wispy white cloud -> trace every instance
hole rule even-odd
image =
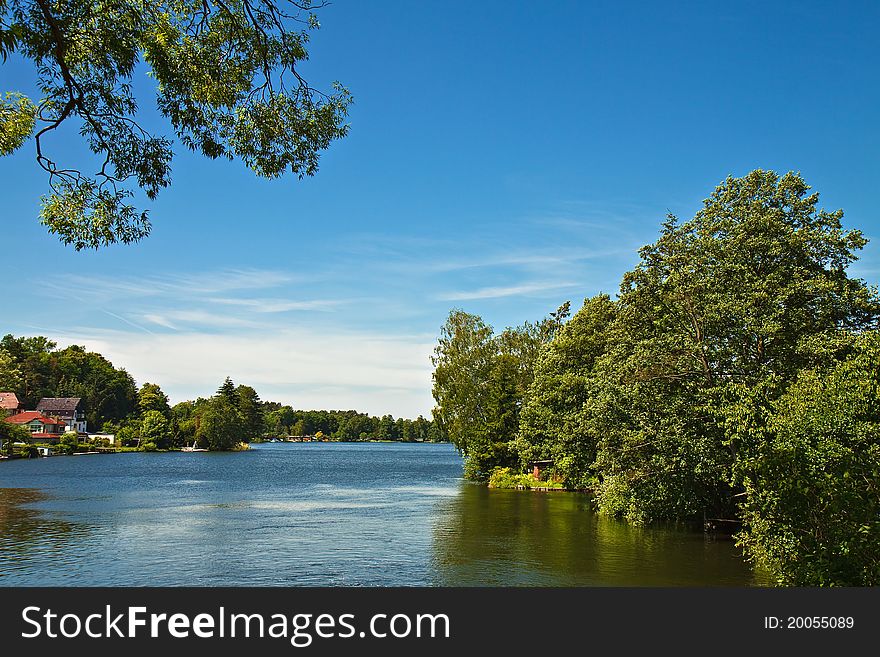
[[[645,241],[629,233],[623,224],[617,225],[597,220],[593,222],[561,216],[551,217],[527,218],[518,223],[513,223],[500,232],[496,229],[480,236],[471,236],[466,242],[447,240],[416,239],[382,234],[361,234],[338,247],[343,251],[357,256],[369,266],[364,268],[374,273],[385,272],[398,273],[405,270],[411,276],[462,271],[482,268],[519,269],[550,275],[561,267],[580,266],[588,262],[614,261],[634,252]],[[543,230],[536,232],[535,225],[541,225]],[[522,236],[523,232],[529,233],[527,239]]]
[[[172,323],[168,317],[157,314],[149,313],[143,315],[143,319],[148,322],[173,330],[177,330],[178,326]]]
[[[103,312],[109,316],[119,320],[131,326],[147,333],[152,333],[150,330],[120,315],[107,310],[103,310]]]
[[[260,324],[255,317],[298,311],[330,312],[346,302],[340,299],[302,299],[286,297],[287,289],[297,278],[297,274],[280,271],[249,269],[228,269],[219,271],[184,274],[169,273],[144,277],[116,277],[100,275],[77,275],[49,278],[43,290],[50,297],[74,299],[79,313],[101,313],[149,334],[151,326],[172,330],[204,329],[208,331],[237,328],[258,328]]]
[[[527,252],[513,253],[508,251],[496,253],[481,253],[475,254],[470,257],[459,257],[454,259],[440,260],[426,263],[426,267],[437,272],[482,268],[500,267],[557,268],[579,262],[617,256],[630,252],[626,248],[607,248],[605,249],[585,249],[569,250],[547,249]]]
[[[141,277],[126,277],[95,275],[69,275],[61,277],[48,277],[44,282],[44,290],[54,291],[56,295],[66,298],[72,293],[82,297],[105,300],[168,296],[217,294],[232,291],[239,291],[269,289],[292,283],[302,277],[293,273],[275,270],[245,269],[228,269],[208,272],[154,275]]]
[[[142,319],[157,325],[172,329],[178,330],[183,327],[196,328],[208,330],[234,327],[239,328],[258,328],[262,326],[259,322],[228,314],[216,313],[198,309],[188,310],[181,310],[168,309],[153,313],[146,313],[142,315]]]
[[[280,298],[210,298],[206,300],[212,303],[244,307],[250,310],[261,313],[279,313],[293,311],[320,311],[329,312],[346,302],[342,300],[326,299],[302,300],[292,300]]]
[[[468,239],[396,234],[351,237],[328,246],[306,271],[248,268],[138,274],[129,268],[126,275],[78,272],[49,278],[40,286],[40,295],[65,299],[72,311],[65,337],[58,328],[39,331],[63,344],[75,342],[100,352],[130,371],[139,383],[156,382],[176,401],[211,394],[227,375],[255,387],[264,398],[291,403],[301,408],[355,408],[373,413],[410,417],[431,412],[431,353],[441,324],[451,305],[471,301],[490,323],[510,326],[534,319],[558,304],[551,297],[590,295],[609,267],[616,267],[634,248],[624,230],[605,231],[581,223],[568,227],[547,225],[539,229],[528,217],[500,228],[497,224],[468,235]]]
[[[473,300],[519,296],[533,296],[547,292],[570,288],[579,287],[579,284],[572,282],[558,282],[554,283],[530,283],[510,286],[486,287],[469,291],[460,291],[441,294],[438,298],[442,300],[453,301]]]

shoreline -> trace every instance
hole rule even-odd
[[[226,450],[214,450],[186,447],[151,450],[144,450],[134,447],[102,448],[94,450],[65,453],[40,454],[31,456],[22,454],[6,455],[0,455],[0,462],[23,460],[32,460],[68,456],[99,455],[107,455],[129,453],[150,453],[154,454],[171,453],[225,453],[246,452],[250,450],[252,445],[285,443],[286,444],[390,444],[413,445],[451,445],[451,442],[375,440],[355,441],[292,441],[277,440],[273,441],[262,441],[250,443],[241,443],[242,447]],[[44,445],[33,445],[36,447],[52,449],[52,446]]]

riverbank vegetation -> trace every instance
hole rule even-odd
[[[495,467],[488,480],[488,486],[491,488],[506,489],[533,489],[562,490],[563,486],[561,482],[557,481],[545,481],[535,477],[533,473],[519,473],[507,467]]]
[[[567,304],[545,320],[497,334],[478,317],[455,309],[444,326],[434,356],[435,417],[466,458],[466,475],[484,481],[501,477],[499,468],[522,472],[535,460],[553,461],[549,475],[567,488],[590,489],[599,511],[641,523],[663,519],[733,519],[743,523],[737,538],[747,557],[785,585],[866,585],[880,583],[880,338],[877,330],[880,305],[876,290],[846,271],[867,241],[859,231],[842,228],[843,211],[826,212],[800,175],[757,170],[744,177],[724,180],[690,222],[667,217],[656,242],[640,249],[638,265],[624,275],[616,299],[602,293],[588,299],[569,320]]]

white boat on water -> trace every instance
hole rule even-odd
[[[194,439],[193,446],[188,446],[182,447],[180,451],[183,452],[206,452],[210,450],[196,447],[197,443]]]

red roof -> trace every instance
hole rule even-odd
[[[26,411],[5,418],[6,421],[16,424],[26,424],[36,420],[45,425],[64,425],[65,423],[59,419],[45,416],[38,411]]]
[[[0,392],[0,408],[11,410],[18,410],[20,403],[15,393],[11,392]]]

